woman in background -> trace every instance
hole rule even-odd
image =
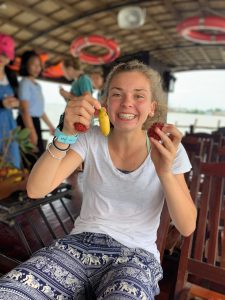
[[[12,109],[19,106],[19,100],[15,97],[17,84],[17,80],[12,81],[11,71],[6,66],[13,60],[15,55],[14,50],[15,45],[14,41],[10,35],[0,34],[0,129],[0,154],[2,157],[6,145],[4,141],[10,137],[12,130],[16,128],[16,123],[13,117]],[[19,146],[16,141],[12,141],[9,146],[6,157],[3,159],[7,162],[11,164],[16,168],[20,168],[20,161],[21,163],[20,155]]]
[[[39,157],[45,150],[42,136],[42,132],[40,118],[45,122],[49,129],[51,134],[54,134],[54,127],[44,110],[44,99],[42,91],[40,84],[36,80],[40,74],[42,70],[42,64],[39,55],[34,51],[30,50],[25,52],[24,52],[21,58],[20,75],[24,77],[19,84],[20,113],[17,120],[18,123],[22,128],[27,127],[30,131],[30,139],[33,145],[37,146],[37,157]],[[27,159],[31,162],[31,168],[37,159],[32,155],[28,155]]]

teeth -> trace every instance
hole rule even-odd
[[[129,119],[130,120],[135,118],[135,115],[131,114],[125,114],[121,113],[123,114],[119,114],[119,117],[122,119]]]

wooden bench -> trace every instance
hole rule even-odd
[[[191,193],[198,209],[198,217],[196,230],[192,236],[185,238],[181,251],[175,294],[178,295],[187,284],[193,283],[216,292],[224,294],[225,292],[225,224],[224,214],[225,176],[225,162],[217,163],[207,163],[199,162],[199,165],[196,170],[195,174],[197,174],[191,183]]]

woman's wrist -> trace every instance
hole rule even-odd
[[[55,131],[55,136],[58,142],[65,144],[73,144],[77,141],[78,137],[78,134],[76,134],[68,135],[59,129],[59,127],[57,127]]]
[[[168,172],[163,172],[160,174],[158,174],[158,176],[162,184],[163,184],[163,182],[167,183],[172,179],[173,181],[174,177],[174,174],[170,171]]]

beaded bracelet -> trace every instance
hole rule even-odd
[[[65,154],[63,157],[58,157],[53,154],[50,149],[50,146],[54,144],[50,143],[49,145],[48,143],[47,150],[52,157],[58,160],[62,160],[66,155],[66,151]]]
[[[55,143],[55,139],[56,141],[57,139],[56,135],[53,139],[52,143],[54,147],[58,150],[63,152],[64,151],[68,151],[70,147],[70,144],[68,144],[67,148],[63,149],[58,147]]]

